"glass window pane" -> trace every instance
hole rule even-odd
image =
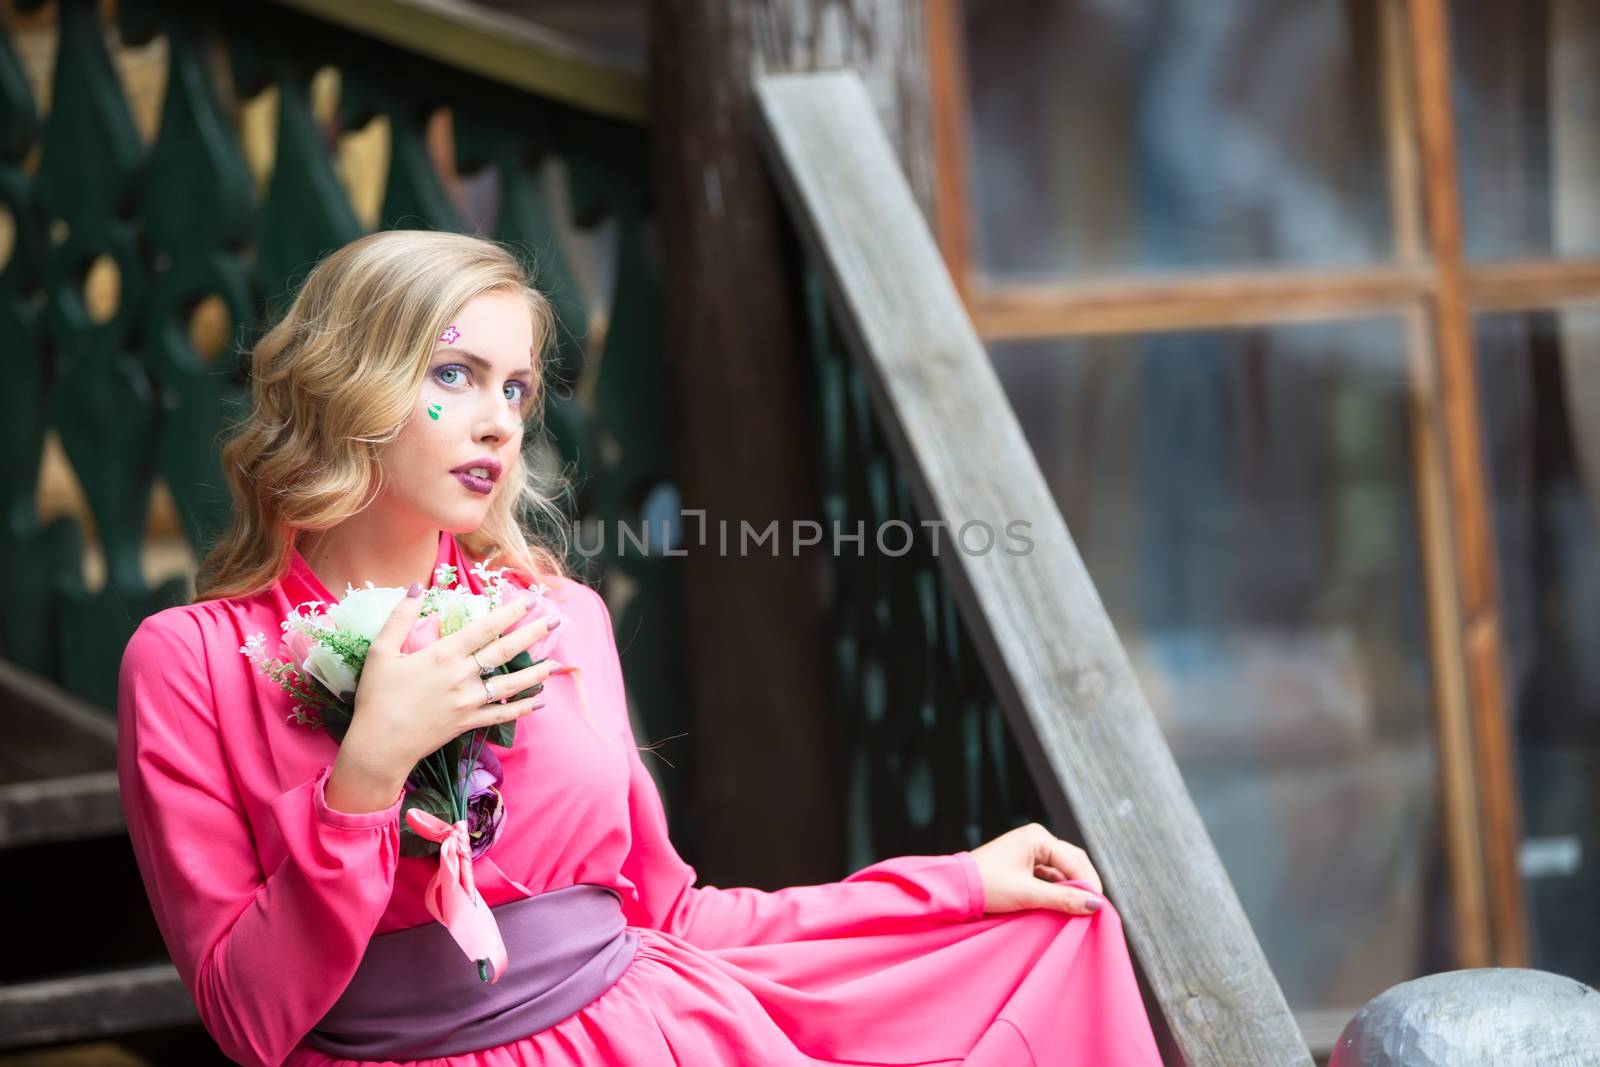
[[[1122,338],[995,344],[991,356],[1175,754],[1185,780],[1292,1008],[1352,1010],[1394,983],[1452,966],[1432,709],[1402,330],[1386,321]]]
[[[963,6],[969,92],[970,161],[977,265],[991,277],[1012,279],[1250,266],[1359,264],[1392,258],[1377,41],[1381,0],[1148,0],[1137,4],[1089,0],[970,0]]]
[[[1586,311],[1487,316],[1479,319],[1477,331],[1484,430],[1499,570],[1508,713],[1511,717],[1522,811],[1520,863],[1533,938],[1533,966],[1600,985],[1600,758],[1600,658],[1593,650],[1600,629],[1600,312]]]
[[[1512,4],[1490,0],[1452,0],[1453,88],[1466,249],[1472,259],[1495,259],[1600,254],[1600,200],[1593,195],[1600,184],[1600,6],[1589,0],[1525,0]]]

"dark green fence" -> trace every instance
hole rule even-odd
[[[923,524],[914,509],[906,482],[881,436],[861,374],[834,331],[816,277],[808,275],[808,306],[820,408],[818,441],[824,526],[841,531],[841,551],[833,557],[833,666],[845,790],[848,867],[853,870],[891,854],[941,854],[974,847],[1005,831],[1032,821],[1050,823],[937,563],[935,552],[952,552],[953,531]]]

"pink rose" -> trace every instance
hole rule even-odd
[[[414,623],[401,647],[402,653],[409,654],[429,645],[438,640],[440,636],[440,615],[434,614],[420,618]]]

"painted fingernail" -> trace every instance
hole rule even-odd
[[[545,620],[548,630],[552,630],[560,626],[562,621],[561,617],[557,616],[552,616]]]
[[[413,582],[407,591],[407,598],[415,598],[420,596],[422,591],[422,586],[418,582]]]
[[[1088,911],[1093,912],[1100,910],[1104,902],[1097,898],[1089,897],[1085,902],[1085,907]]]

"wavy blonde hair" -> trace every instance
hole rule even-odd
[[[251,354],[251,405],[223,448],[222,463],[233,500],[232,522],[206,553],[196,576],[196,601],[254,594],[285,574],[298,531],[329,529],[367,506],[383,489],[379,447],[396,438],[413,412],[439,334],[467,302],[485,292],[508,290],[522,293],[533,316],[535,379],[524,416],[525,428],[541,431],[543,355],[554,328],[549,301],[530,285],[527,272],[513,252],[492,240],[451,232],[388,229],[357,239],[323,258],[308,275],[282,319],[258,340]],[[557,542],[562,542],[565,517],[548,486],[523,453],[505,473],[506,484],[478,529],[456,539],[473,559],[491,559],[532,576],[565,576],[563,544],[547,545],[530,536],[519,520],[524,512],[546,515]]]

